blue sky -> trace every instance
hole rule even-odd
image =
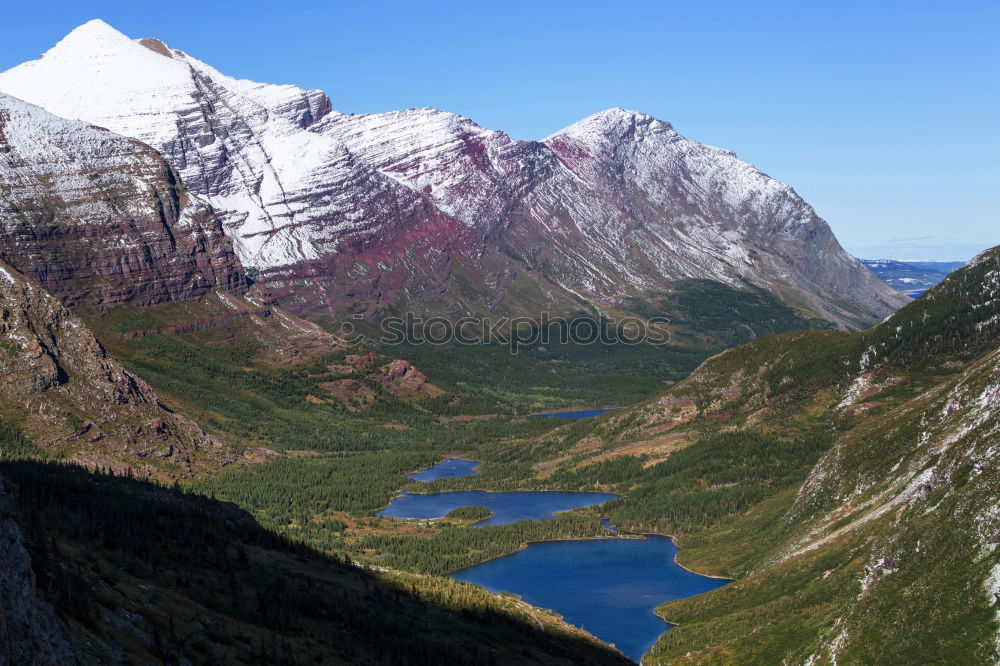
[[[617,106],[640,110],[670,122],[685,136],[732,150],[774,177],[790,183],[830,223],[844,246],[859,256],[961,260],[1000,242],[1000,3],[995,1],[903,2],[613,2],[562,1],[451,2],[327,1],[267,2],[54,2],[10,3],[4,8],[4,39],[0,44],[0,70],[36,57],[76,25],[98,17],[133,37],[156,36],[233,76],[324,89],[341,112],[370,112],[429,105],[466,115],[481,124],[526,139],[541,138],[595,111]]]

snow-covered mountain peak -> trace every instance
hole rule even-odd
[[[60,116],[90,122],[156,145],[157,140],[176,132],[176,122],[171,113],[179,100],[190,96],[190,68],[181,61],[171,60],[137,43],[99,19],[95,19],[75,29],[37,60],[27,62],[3,73],[0,89],[15,96],[35,103]]]
[[[576,124],[594,124],[615,125],[624,123],[633,124],[643,124],[660,123],[658,124],[669,126],[670,124],[664,121],[661,121],[644,112],[617,107],[613,107],[593,114],[581,120]]]
[[[228,77],[206,64],[152,37],[133,40],[98,18],[76,28],[37,60],[27,62],[0,74],[0,90],[37,104],[60,116],[87,121],[142,140],[158,148],[178,136],[177,113],[183,110],[185,115],[208,113],[205,101],[215,93],[223,91],[236,98],[229,103],[247,114],[299,110],[299,114],[289,113],[287,120],[298,126],[310,125],[330,111],[330,102],[321,91],[306,91],[294,85],[272,85]]]
[[[671,124],[644,113],[620,108],[612,108],[591,115],[545,139],[544,143],[556,153],[564,165],[588,182],[603,178],[608,171],[616,172],[612,165],[625,161],[629,167],[621,172],[621,177],[639,183],[643,189],[655,195],[673,189],[679,176],[697,183],[696,190],[689,195],[700,197],[707,193],[714,203],[724,203],[732,209],[724,215],[731,216],[751,199],[778,196],[798,199],[789,186],[764,174],[729,151],[689,139],[676,132]]]
[[[74,31],[42,58],[0,73],[0,89],[66,117],[79,119],[152,144],[180,172],[187,187],[209,200],[222,217],[244,264],[277,275],[337,280],[351,270],[346,298],[363,301],[356,275],[366,275],[373,294],[386,301],[399,293],[432,300],[482,298],[494,308],[511,281],[537,285],[538,300],[581,297],[612,304],[626,297],[666,290],[683,279],[711,279],[739,286],[746,280],[775,291],[814,314],[851,325],[884,317],[898,296],[844,253],[825,224],[795,192],[724,150],[681,137],[670,124],[640,112],[615,107],[589,116],[542,141],[518,141],[501,131],[485,129],[466,117],[427,107],[376,114],[340,114],[321,91],[235,79],[153,37],[134,41],[102,22],[91,22]],[[447,296],[453,274],[475,286]]]
[[[154,40],[162,46],[162,50],[157,50],[132,39],[100,19],[94,19],[74,29],[41,56],[38,61],[26,63],[14,70],[24,69],[36,74],[43,73],[59,64],[76,63],[82,68],[81,74],[85,76],[109,69],[115,74],[127,73],[131,77],[125,81],[131,83],[131,78],[144,71],[151,76],[161,76],[168,65],[161,56],[170,54],[164,43]]]
[[[288,195],[300,186],[289,181],[301,173],[313,189],[317,170],[340,158],[341,149],[330,139],[303,130],[331,113],[329,99],[319,91],[307,91],[292,85],[271,85],[232,78],[154,38],[133,40],[98,19],[74,30],[39,59],[25,63],[0,74],[0,90],[30,101],[62,117],[82,120],[140,140],[160,150],[181,173],[189,188],[209,198],[221,213],[235,240],[242,258],[254,266],[279,265],[298,260],[316,258],[316,250],[295,228],[304,211],[288,204]]]
[[[79,26],[71,31],[49,51],[63,51],[79,49],[96,48],[117,42],[131,42],[131,39],[101,19],[95,18]]]
[[[586,142],[616,140],[627,138],[640,141],[649,134],[674,134],[673,126],[668,122],[659,120],[645,113],[621,108],[611,108],[591,115],[545,138],[543,142],[547,144],[558,137],[563,137]]]

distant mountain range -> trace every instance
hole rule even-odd
[[[339,114],[322,91],[234,79],[154,38],[132,40],[98,19],[77,28],[41,57],[0,74],[0,90],[63,117],[80,120],[147,143],[167,158],[188,190],[213,209],[239,257],[271,299],[315,319],[360,312],[371,318],[403,308],[446,314],[611,308],[625,309],[698,280],[712,280],[738,291],[751,284],[770,292],[805,315],[855,330],[879,321],[905,302],[843,250],[826,223],[787,185],[768,177],[730,152],[686,139],[666,123],[639,112],[610,108],[539,141],[519,141],[457,115],[429,108],[370,115]]]
[[[963,266],[965,262],[929,261],[903,261],[888,259],[860,259],[874,274],[893,288],[910,295],[919,295],[942,281],[947,275]]]

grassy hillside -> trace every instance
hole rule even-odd
[[[815,330],[759,337],[811,325],[761,293],[720,293],[714,284],[694,284],[661,303],[637,304],[682,320],[674,346],[604,348],[554,344],[512,355],[504,347],[352,349],[321,329],[253,302],[216,295],[201,302],[88,314],[109,349],[158,391],[169,408],[196,418],[210,433],[240,447],[241,459],[187,487],[247,509],[275,552],[257,561],[264,568],[293,569],[309,580],[339,558],[410,573],[377,575],[378,584],[411,586],[406,609],[433,598],[464,620],[493,605],[541,617],[515,601],[482,596],[425,574],[440,574],[518,549],[528,540],[602,535],[597,509],[578,510],[554,520],[470,529],[458,518],[419,525],[373,516],[398,488],[418,486],[404,475],[451,454],[482,460],[480,475],[421,484],[421,490],[550,488],[608,490],[624,495],[601,510],[622,530],[676,534],[685,566],[739,579],[720,590],[661,608],[663,616],[680,625],[663,637],[649,657],[654,663],[690,660],[721,663],[829,661],[871,663],[926,654],[943,663],[989,658],[995,630],[987,585],[995,570],[988,532],[999,533],[998,517],[974,508],[996,503],[993,397],[1000,312],[996,251],[867,333],[851,334]],[[264,654],[243,636],[313,654],[331,654],[331,646],[310,642],[307,619],[272,626],[261,616],[247,617],[233,644],[246,654]],[[526,416],[534,411],[578,405],[611,405],[644,398],[645,403],[572,424]],[[432,618],[424,625],[404,613],[398,624],[434,636]],[[258,568],[252,582],[237,581],[236,590],[290,583],[263,579]],[[478,647],[495,645],[489,632],[468,647],[472,664],[483,660]],[[225,586],[215,589],[215,612],[230,617],[238,604],[220,601]],[[401,358],[420,370],[401,379],[387,375]],[[100,587],[101,564],[88,561],[80,576]],[[363,616],[365,603],[396,604],[368,591],[356,611]],[[717,354],[680,382],[702,358],[746,339],[748,344]],[[31,443],[11,435],[7,449],[30,452]],[[901,622],[921,628],[919,640],[892,628]],[[8,475],[45,486],[22,466]],[[186,507],[209,501],[173,494]],[[233,545],[264,537],[230,534]],[[135,585],[163,585],[144,572]],[[299,557],[324,563],[301,572]],[[868,650],[868,644],[892,646],[885,656]],[[224,555],[209,570],[231,570]],[[206,540],[195,552],[219,552]],[[962,548],[946,552],[949,538]]]
[[[969,364],[958,376],[941,382],[882,416],[843,433],[796,492],[782,495],[721,527],[685,538],[685,562],[713,566],[746,576],[739,582],[707,599],[676,602],[661,609],[665,618],[682,625],[659,643],[656,653],[665,663],[686,655],[695,645],[706,662],[726,663],[736,654],[767,662],[785,658],[801,662],[814,655],[820,663],[989,663],[997,658],[996,576],[1000,562],[994,549],[1000,524],[995,508],[1000,500],[1000,480],[996,466],[1000,420],[997,351]],[[766,645],[747,638],[752,629],[771,637]]]
[[[123,306],[107,312],[84,313],[110,351],[152,385],[170,407],[195,419],[212,434],[242,448],[243,458],[215,474],[202,475],[193,487],[247,507],[265,526],[325,548],[351,552],[351,556],[441,573],[446,563],[473,564],[482,551],[461,530],[417,541],[416,556],[412,539],[381,541],[387,528],[371,515],[408,482],[403,473],[431,464],[444,455],[458,453],[490,461],[489,472],[478,478],[487,487],[562,487],[533,480],[529,465],[545,456],[518,446],[556,428],[560,422],[524,417],[532,412],[570,407],[623,405],[658,393],[667,383],[684,378],[703,358],[730,343],[781,330],[814,325],[759,289],[736,290],[708,281],[689,284],[656,302],[641,304],[644,316],[668,316],[679,339],[670,345],[585,345],[558,341],[521,347],[515,355],[504,345],[441,348],[417,345],[367,349],[351,348],[321,329],[256,300],[215,293],[199,302],[172,303],[146,308]],[[379,372],[396,358],[412,362],[434,390],[409,394],[385,383]],[[580,525],[531,527],[532,535],[591,534],[600,529],[593,515]],[[489,552],[510,552],[523,542],[523,535],[512,528],[499,529]]]
[[[722,353],[658,399],[547,434],[544,439],[562,441],[558,456],[535,466],[550,478],[587,487],[629,491],[609,508],[610,518],[627,529],[664,531],[679,536],[681,562],[698,570],[737,577],[738,581],[711,593],[665,605],[659,613],[677,626],[660,640],[647,659],[651,663],[991,663],[999,659],[997,599],[1000,592],[1000,511],[1000,348],[1000,249],[993,249],[872,331],[857,334],[801,333],[768,338]]]

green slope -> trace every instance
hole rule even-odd
[[[567,444],[592,441],[586,452],[561,461],[556,475],[579,479],[581,486],[631,489],[608,513],[625,528],[662,530],[679,536],[681,562],[698,570],[738,577],[736,582],[711,593],[665,605],[659,612],[677,627],[664,635],[647,658],[648,663],[968,664],[997,662],[1000,574],[1000,376],[1000,249],[993,249],[873,330],[853,335],[823,333],[791,334],[758,341],[717,356],[662,397],[566,431]],[[637,453],[639,465],[619,481],[601,485],[602,467]],[[677,446],[668,454],[652,453],[671,440]]]

